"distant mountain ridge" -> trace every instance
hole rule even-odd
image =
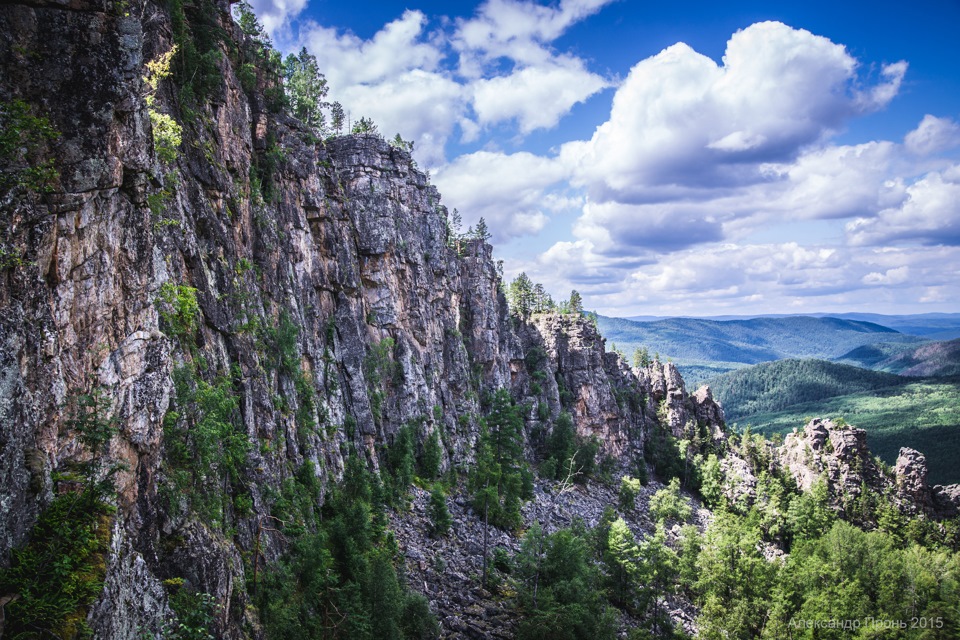
[[[652,353],[674,359],[683,371],[684,365],[710,363],[726,365],[719,370],[730,370],[739,366],[790,358],[811,358],[832,359],[841,357],[859,347],[880,343],[897,343],[916,346],[924,342],[923,338],[901,333],[889,327],[866,321],[829,317],[799,316],[768,317],[728,320],[681,318],[641,321],[598,316],[598,325],[602,334],[629,356],[636,347],[645,347]]]
[[[937,313],[894,315],[856,312],[838,313],[823,313],[795,314],[728,315],[708,316],[657,316],[647,315],[626,317],[623,319],[641,322],[652,322],[671,319],[692,319],[718,321],[725,321],[763,319],[777,319],[797,317],[831,318],[868,322],[890,328],[902,333],[926,337],[938,340],[948,340],[960,337],[960,313]]]
[[[903,345],[878,344],[859,347],[840,358],[838,362],[911,377],[939,377],[960,375],[960,338],[948,341],[940,341],[927,343],[915,348],[910,348]]]

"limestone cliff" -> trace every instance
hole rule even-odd
[[[0,562],[25,541],[38,515],[64,487],[63,472],[88,457],[69,418],[80,397],[102,392],[102,407],[117,429],[103,462],[120,464],[105,589],[88,617],[99,637],[131,638],[157,634],[170,613],[162,580],[183,577],[220,604],[217,631],[225,638],[257,633],[244,584],[252,550],[267,563],[284,551],[284,538],[265,525],[286,482],[305,469],[323,485],[341,475],[346,453],[355,446],[376,469],[382,449],[404,424],[420,424],[419,438],[440,432],[444,468],[471,463],[483,396],[501,386],[530,408],[526,433],[543,432],[562,409],[570,410],[582,436],[597,436],[603,450],[625,465],[641,462],[646,431],[658,425],[657,404],[666,398],[671,428],[694,421],[722,430],[722,413],[707,393],[688,397],[674,368],[636,377],[581,316],[543,315],[524,322],[510,315],[488,244],[475,240],[451,244],[440,195],[407,154],[374,135],[342,135],[323,141],[269,104],[275,81],[245,67],[243,41],[224,0],[187,7],[186,18],[171,16],[171,4],[146,0],[25,0],[0,6],[0,100],[8,118],[17,104],[58,132],[24,152],[14,147],[4,169],[47,163],[56,173],[40,188],[16,184],[0,194],[3,261],[0,281]],[[145,63],[172,49],[181,21],[203,18],[221,34],[205,63],[215,65],[200,97],[163,82],[155,94],[144,84]],[[161,148],[150,111],[170,116],[184,128],[175,150]],[[212,454],[182,448],[214,416],[219,430]],[[202,514],[195,507],[209,492],[218,498]],[[228,453],[226,441],[234,437],[251,445]]]

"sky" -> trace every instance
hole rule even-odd
[[[329,84],[329,99],[341,102],[353,120],[370,116],[388,138],[397,133],[415,143],[414,156],[441,191],[445,205],[462,213],[465,228],[484,216],[508,279],[523,271],[560,299],[578,289],[588,309],[615,316],[844,312],[903,313],[960,312],[960,42],[960,0],[755,2],[656,3],[637,0],[598,0],[446,2],[423,0],[347,3],[331,0],[252,0],[252,5],[282,52],[305,47],[316,56]]]

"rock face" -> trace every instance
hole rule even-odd
[[[922,514],[935,519],[954,517],[960,507],[960,485],[932,486],[928,485],[925,455],[911,448],[902,448],[892,473],[883,471],[871,456],[867,444],[867,435],[864,430],[838,425],[830,420],[815,418],[806,425],[803,431],[789,434],[777,451],[777,462],[790,472],[800,489],[807,490],[820,478],[825,479],[834,501],[839,504],[847,503],[861,495],[863,487],[879,496],[888,496],[905,513],[912,515]]]
[[[720,440],[725,438],[725,425],[722,408],[714,399],[709,387],[705,385],[692,394],[687,393],[684,382],[676,366],[672,362],[663,363],[655,361],[648,366],[634,371],[640,382],[641,388],[645,389],[654,411],[659,414],[675,437],[684,438],[692,437],[695,431],[701,431],[701,437]]]
[[[830,420],[814,418],[801,431],[789,434],[778,451],[779,463],[791,473],[800,489],[807,490],[820,478],[825,479],[829,488],[834,495],[859,496],[864,483],[871,488],[881,487],[887,481],[870,455],[866,442],[866,432],[861,429],[839,426]]]
[[[282,554],[284,541],[261,527],[284,483],[297,469],[312,468],[321,482],[340,477],[350,447],[365,452],[370,466],[378,467],[380,450],[404,424],[422,424],[418,437],[442,433],[444,468],[471,464],[483,395],[502,387],[531,407],[527,433],[548,429],[561,409],[572,412],[579,434],[598,437],[604,451],[626,464],[639,463],[647,430],[658,424],[657,404],[667,398],[670,429],[701,421],[711,430],[722,429],[722,413],[707,392],[688,397],[675,367],[634,375],[581,316],[543,315],[524,322],[510,316],[489,244],[474,240],[451,243],[442,198],[407,154],[373,135],[344,135],[320,142],[298,122],[268,109],[271,80],[262,74],[240,83],[237,41],[243,40],[224,0],[211,3],[215,25],[223,31],[215,79],[203,99],[192,103],[168,81],[162,82],[153,107],[183,125],[183,141],[172,160],[158,157],[143,83],[144,63],[171,49],[173,29],[167,3],[144,0],[33,0],[0,5],[0,104],[24,103],[61,134],[23,161],[52,161],[59,175],[44,193],[16,187],[0,193],[3,262],[0,266],[0,565],[24,542],[38,514],[53,498],[55,475],[85,456],[63,407],[90,391],[102,390],[119,433],[110,442],[108,461],[122,463],[105,590],[89,621],[101,637],[132,638],[159,630],[169,612],[161,580],[182,577],[220,602],[219,636],[239,637],[248,603],[244,563],[255,543],[267,562]],[[188,369],[210,388],[225,389],[236,406],[235,422],[251,444],[241,471],[248,507],[228,503],[222,516],[233,524],[230,531],[181,510],[172,486],[170,433],[188,426],[174,380]],[[171,305],[195,298],[196,311]]]

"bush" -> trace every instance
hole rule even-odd
[[[173,336],[182,338],[192,336],[198,327],[198,322],[200,310],[197,300],[197,289],[183,285],[175,285],[167,281],[160,288],[157,295],[156,302],[162,323],[167,331]]]
[[[176,161],[179,154],[179,148],[182,142],[182,127],[169,115],[149,109],[149,115],[152,127],[154,145],[159,159],[167,164]]]
[[[452,519],[449,513],[446,502],[446,497],[443,489],[438,486],[433,489],[430,495],[430,501],[429,510],[431,522],[430,533],[432,537],[439,537],[444,536],[448,533],[452,523]]]
[[[671,520],[685,522],[692,516],[692,508],[688,498],[681,496],[679,478],[673,478],[667,487],[656,492],[650,499],[650,511],[656,520],[661,523]]]
[[[635,506],[635,500],[640,491],[641,485],[641,481],[630,476],[622,476],[619,492],[619,507],[621,511],[632,510]]]

